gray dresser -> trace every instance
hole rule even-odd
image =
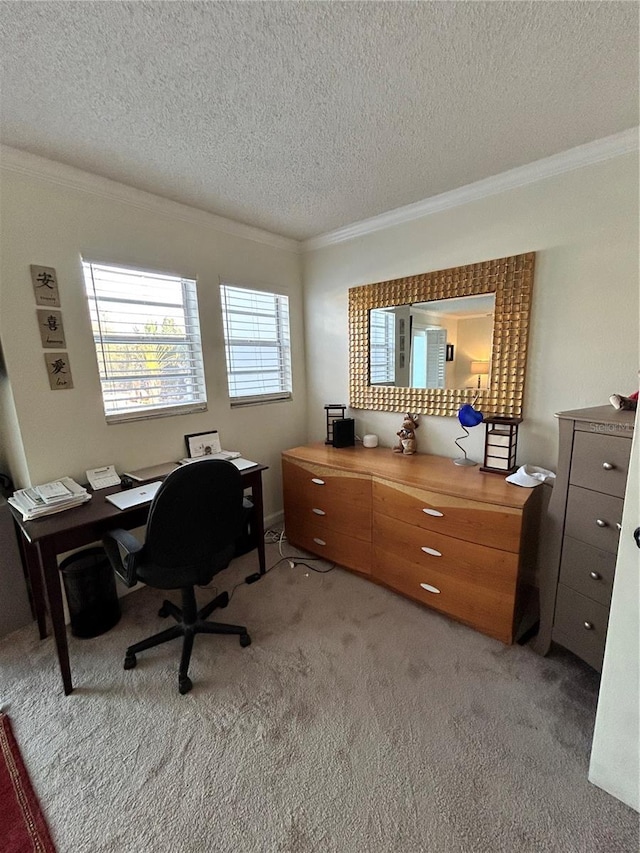
[[[609,613],[635,413],[604,406],[558,413],[560,443],[557,475],[540,544],[540,630],[531,646],[541,654],[548,654],[552,640],[569,649],[597,670],[601,672]]]

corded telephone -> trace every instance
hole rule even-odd
[[[108,465],[100,468],[87,470],[86,475],[89,484],[92,489],[96,490],[112,486],[120,485],[121,479],[117,473],[114,465]]]

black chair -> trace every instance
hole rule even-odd
[[[179,637],[184,637],[179,670],[179,693],[184,694],[193,688],[188,671],[195,633],[239,635],[241,647],[250,646],[251,640],[246,627],[206,621],[215,608],[225,608],[229,601],[228,592],[223,592],[201,610],[197,610],[194,587],[208,584],[216,574],[226,568],[234,556],[236,543],[247,521],[247,511],[243,506],[243,489],[240,471],[230,462],[219,460],[202,460],[179,468],[169,474],[158,490],[150,508],[144,545],[126,530],[118,529],[108,532],[102,541],[116,574],[130,587],[141,581],[151,587],[162,589],[181,589],[182,609],[166,599],[158,612],[161,617],[172,616],[178,624],[127,648],[124,669],[135,668],[137,653]]]

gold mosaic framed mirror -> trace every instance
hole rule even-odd
[[[535,252],[349,288],[349,355],[350,407],[360,409],[456,416],[461,405],[475,401],[475,407],[487,416],[522,417],[535,254]],[[467,342],[458,344],[460,324],[480,317],[490,324],[486,341],[470,336]],[[461,303],[469,303],[469,312],[461,312]],[[451,372],[457,357],[456,375]],[[461,387],[446,387],[450,382]]]

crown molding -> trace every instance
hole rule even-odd
[[[299,240],[282,236],[155,195],[65,164],[4,145],[0,145],[0,168],[27,176],[40,178],[55,184],[119,202],[163,216],[202,226],[237,237],[298,254],[302,253]]]
[[[639,127],[635,127],[596,141],[590,142],[537,161],[441,194],[346,226],[302,242],[302,251],[306,252],[348,241],[383,229],[402,224],[551,177],[638,151],[638,137]]]
[[[0,168],[44,179],[56,184],[120,202],[161,215],[210,228],[237,237],[298,254],[345,242],[387,228],[402,224],[551,177],[638,151],[638,126],[508,171],[406,206],[398,208],[303,241],[285,237],[149,193],[85,171],[4,145],[0,145]]]

